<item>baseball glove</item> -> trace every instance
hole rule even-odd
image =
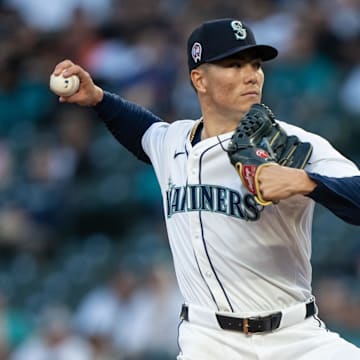
[[[275,121],[275,117],[271,110],[266,106],[262,104],[254,104],[244,116],[234,133],[228,145],[228,155],[231,162],[235,167],[240,177],[243,184],[249,192],[255,195],[255,200],[260,204],[265,206],[273,203],[262,198],[259,186],[258,176],[262,167],[271,165],[275,163],[284,166],[301,169],[304,168],[312,152],[312,145],[309,143],[302,142],[295,136],[288,136],[278,123]]]

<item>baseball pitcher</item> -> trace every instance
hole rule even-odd
[[[76,74],[80,80],[79,90],[73,95],[60,97],[60,101],[93,107],[115,138],[138,158],[153,165],[161,188],[166,225],[178,283],[184,299],[179,328],[179,360],[213,360],[224,359],[283,360],[360,359],[360,349],[328,330],[318,316],[318,311],[311,287],[311,228],[315,202],[320,203],[346,222],[360,226],[360,172],[356,165],[338,152],[323,138],[300,128],[278,120],[269,108],[261,103],[264,78],[262,63],[275,58],[278,52],[272,46],[257,44],[250,28],[238,19],[220,19],[202,23],[189,35],[187,49],[189,75],[200,104],[202,115],[198,120],[179,120],[169,124],[145,109],[97,86],[85,70],[68,59],[55,66],[54,75],[68,77]]]

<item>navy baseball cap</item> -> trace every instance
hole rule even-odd
[[[203,23],[192,32],[188,39],[187,45],[188,57],[188,66],[190,71],[204,63],[208,63],[223,59],[230,56],[246,51],[251,51],[257,57],[264,61],[270,60],[274,58],[278,55],[277,49],[268,45],[257,44],[253,33],[249,27],[239,20],[235,19],[228,18],[209,21]]]

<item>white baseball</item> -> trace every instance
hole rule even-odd
[[[73,75],[65,78],[62,74],[55,76],[53,73],[50,77],[50,89],[56,94],[60,96],[64,96],[66,97],[70,96],[74,94],[78,91],[80,83],[80,79],[77,75]]]

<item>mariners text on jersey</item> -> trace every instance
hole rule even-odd
[[[200,211],[198,210],[220,213],[249,221],[255,221],[259,219],[260,212],[260,208],[251,194],[247,194],[243,196],[235,190],[220,186],[214,185],[207,185],[201,184],[181,186],[176,186],[170,183],[166,195],[167,217],[171,218],[175,213],[191,211]]]

